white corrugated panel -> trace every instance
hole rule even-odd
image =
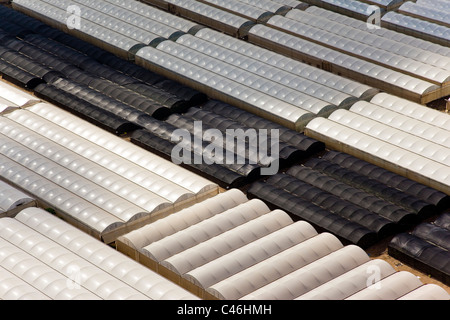
[[[439,127],[445,130],[450,130],[450,115],[444,113],[431,108],[426,107],[420,104],[392,95],[385,93],[380,93],[372,98],[371,103],[384,107],[388,109],[416,119],[430,124],[434,126]]]
[[[355,293],[367,287],[396,272],[390,264],[383,260],[379,259],[374,259],[355,268],[343,274],[296,298],[296,300],[342,300]]]
[[[293,89],[292,94],[296,92],[319,99],[335,106],[343,107],[347,107],[356,101],[356,99],[347,94],[338,91],[328,87],[321,85],[306,78],[301,78],[297,75],[288,72],[269,65],[252,58],[231,50],[225,48],[194,36],[187,34],[178,38],[176,42],[185,46],[235,67],[269,80],[280,85]],[[332,108],[326,111],[322,109],[317,110],[313,109],[308,109],[312,112],[318,114],[326,112],[331,112]],[[275,86],[271,86],[273,90]]]
[[[181,167],[170,162],[118,137],[106,132],[91,124],[63,110],[52,105],[43,103],[31,107],[26,109],[51,122],[68,131],[58,137],[58,141],[65,141],[64,135],[68,135],[71,132],[76,135],[95,145],[95,149],[101,150],[107,152],[106,154],[120,156],[121,160],[127,162],[130,167],[119,170],[114,167],[109,167],[117,172],[122,172],[127,178],[131,179],[126,173],[132,167],[139,166],[149,171],[162,177],[173,184],[176,184],[198,195],[209,192],[218,190],[218,185]],[[104,158],[104,153],[99,159],[109,160],[110,157]],[[110,166],[115,166],[120,162],[113,162]],[[139,176],[134,177],[139,179]]]
[[[243,270],[209,287],[207,291],[218,298],[226,300],[236,300],[261,288],[301,268],[329,255],[334,252],[343,248],[342,243],[333,235],[329,233],[321,233],[296,245]]]
[[[450,3],[446,0],[417,0],[414,2],[418,5],[425,6],[427,6],[434,9],[441,10],[444,12],[448,12],[449,9],[450,11]]]
[[[122,203],[130,202],[137,212],[142,212],[146,211],[151,212],[157,211],[173,205],[168,200],[124,178],[113,171],[106,169],[96,163],[89,160],[70,150],[55,143],[16,123],[8,119],[0,118],[0,132],[33,151],[35,159],[45,159],[55,164],[53,170],[63,172],[67,172],[65,178],[74,177],[77,175],[81,178],[77,183],[82,184],[77,188],[73,189],[76,194],[78,189],[87,189],[78,194],[81,196],[87,195],[92,200],[94,195],[88,191],[88,189],[95,190],[93,183],[109,191],[103,195],[106,198],[108,193],[114,194],[118,201],[115,205],[111,203],[103,209],[122,217],[122,211],[119,211]],[[63,181],[55,177],[54,182]],[[107,196],[110,198],[114,198],[114,196]],[[126,221],[125,215],[122,219]],[[66,186],[71,191],[71,187]]]
[[[338,143],[340,148],[348,153],[362,157],[367,161],[374,163],[374,162],[383,167],[388,166],[389,169],[414,180],[433,187],[444,192],[449,192],[450,188],[450,173],[447,166],[423,157],[411,152],[380,140],[325,118],[316,118],[309,123],[305,131],[308,136],[315,137],[329,145],[334,144],[336,149]]]
[[[291,300],[341,275],[350,270],[359,266],[364,263],[368,262],[370,258],[360,247],[352,245],[348,245],[321,258],[279,279],[264,286],[241,298],[241,300]]]
[[[108,212],[124,222],[146,215],[145,209],[135,205],[131,202],[124,199],[111,192],[107,189],[98,185],[92,181],[48,159],[12,140],[3,136],[1,139],[0,153],[11,160],[29,169],[37,175],[41,176],[48,180],[53,182],[62,188],[86,200],[101,209]],[[154,200],[153,205],[155,209],[163,203]]]
[[[448,292],[443,288],[435,284],[424,284],[418,288],[409,292],[405,295],[398,298],[397,300],[450,300],[450,296]]]
[[[239,16],[199,2],[191,0],[167,0],[167,2],[183,8],[198,14],[207,18],[233,27],[237,29],[248,22],[248,20]]]
[[[409,272],[403,271],[399,271],[383,279],[378,282],[373,284],[354,294],[344,300],[394,300],[418,288],[424,284],[419,280],[417,276]]]
[[[28,195],[14,187],[5,182],[0,179],[0,212],[5,212],[15,208],[21,205],[32,202],[34,199]]]
[[[57,300],[101,300],[99,296],[81,286],[74,285],[69,287],[68,284],[74,284],[73,281],[54,269],[44,264],[33,256],[12,244],[6,240],[0,237],[0,266],[9,271],[15,276],[52,299]]]
[[[15,219],[28,226],[37,232],[44,235],[60,245],[77,254],[77,255],[93,264],[149,297],[156,300],[176,300],[187,299],[194,300],[198,298],[175,284],[110,247],[50,214],[38,208],[27,208],[18,214]]]
[[[306,111],[267,94],[256,90],[209,71],[153,48],[149,47],[141,48],[137,53],[136,56],[142,59],[144,64],[154,67],[161,68],[186,79],[190,86],[199,86],[203,88],[203,91],[206,86],[210,97],[215,91],[219,92],[222,100],[231,98],[240,100],[252,112],[296,130],[301,130],[308,121],[315,117],[313,113]]]
[[[345,25],[363,30],[369,31],[370,33],[378,35],[396,42],[400,44],[405,44],[442,55],[443,56],[450,56],[450,48],[431,42],[399,32],[385,28],[375,28],[367,29],[367,23],[335,12],[314,6],[310,6],[304,11],[319,16],[324,17],[330,20],[336,21]]]
[[[100,234],[103,232],[114,229],[124,223],[122,220],[82,198],[72,193],[53,182],[37,174],[26,167],[20,165],[5,156],[0,155],[0,175],[6,180],[28,192],[34,197],[48,204],[57,211],[62,212],[72,217],[84,225]]]
[[[368,28],[363,30],[324,18],[320,16],[306,12],[306,11],[294,9],[289,12],[285,17],[324,30],[365,44],[383,50],[394,53],[394,54],[416,60],[445,70],[450,71],[450,58],[433,52],[425,50],[419,47],[401,44],[397,41],[392,40],[386,37],[380,36],[370,32]]]
[[[159,9],[153,7],[138,1],[107,0],[107,2],[123,8],[135,13],[139,14],[152,20],[154,20],[176,29],[184,32],[188,32],[191,28],[197,25],[197,24],[191,21],[174,15]],[[89,0],[93,3],[98,1],[93,0]]]
[[[361,99],[366,99],[374,94],[378,91],[371,87],[308,65],[272,51],[268,50],[252,44],[232,37],[211,29],[203,28],[196,33],[195,36],[235,52],[257,60],[272,66],[279,70],[283,70],[303,79],[306,79]]]
[[[26,282],[6,269],[0,266],[0,299],[3,300],[50,300],[51,298],[32,286],[32,285]]]
[[[213,197],[169,215],[154,222],[132,231],[120,237],[120,241],[135,249],[140,249],[152,243],[162,239],[195,224],[212,217],[217,214],[224,212],[248,201],[244,193],[237,189],[230,189]]]
[[[258,199],[253,199],[233,208],[197,223],[160,240],[152,243],[142,248],[141,251],[155,261],[159,262],[208,240],[259,217],[271,211],[264,202]]]
[[[246,4],[236,0],[200,0],[203,2],[216,7],[222,10],[224,10],[243,17],[253,20],[257,20],[265,14],[267,13],[267,11],[257,7]]]
[[[3,81],[0,81],[0,96],[5,102],[9,102],[8,105],[20,107],[39,101],[40,100],[25,91],[19,89]]]
[[[423,95],[429,92],[440,89],[437,85],[390,69],[371,62],[360,59],[314,43],[272,28],[259,24],[251,28],[250,34],[273,42],[291,49],[316,58],[324,60],[336,65],[360,74],[362,79],[369,77],[376,81],[381,80],[387,83],[388,85],[397,87],[419,95]]]
[[[151,202],[159,198],[163,201],[176,203],[178,201],[189,199],[193,194],[163,178],[144,169],[136,166],[130,166],[127,161],[116,156],[105,150],[90,143],[83,138],[60,128],[56,125],[25,110],[19,110],[8,115],[8,119],[0,119],[2,125],[1,132],[31,149],[81,175],[99,184],[120,196],[125,198],[148,210],[152,207]]]
[[[371,136],[382,141],[404,149],[429,159],[444,164],[442,165],[450,166],[450,149],[430,141],[405,132],[399,129],[394,128],[390,126],[349,111],[347,110],[338,110],[329,116],[329,120],[339,123],[369,136]]]
[[[450,131],[434,126],[430,124],[390,110],[386,108],[364,101],[359,101],[352,106],[349,110],[352,112],[359,114],[363,116],[377,121],[392,127],[441,145],[447,148],[450,148]]]
[[[271,12],[275,13],[282,8],[287,5],[299,5],[301,3],[297,1],[295,3],[292,1],[283,1],[287,3],[286,4],[282,2],[273,1],[267,0],[237,0],[240,2],[245,3],[252,6],[258,7]]]
[[[104,27],[111,31],[116,32],[131,39],[135,40],[141,43],[148,44],[153,40],[160,36],[154,32],[162,32],[163,34],[168,36],[174,32],[173,29],[165,28],[167,30],[161,31],[160,26],[151,26],[156,29],[151,28],[143,29],[122,21],[110,15],[104,14],[100,11],[94,10],[87,6],[82,5],[80,2],[76,2],[80,9],[80,17],[83,21],[88,21]],[[68,8],[70,5],[74,5],[74,1],[64,0],[59,1],[53,0],[43,0],[49,2],[63,10]]]
[[[140,32],[142,35],[149,34],[169,38],[174,33],[178,31],[177,29],[148,18],[120,6],[108,3],[90,0],[73,0],[82,6],[82,11],[92,9],[96,10],[88,20],[98,23],[103,19],[104,19],[112,23],[107,25],[111,30],[124,31],[127,33],[132,32],[133,36],[130,38],[135,38],[136,34],[140,37]],[[123,28],[123,22],[130,26],[127,30]],[[112,21],[109,17],[113,17]],[[143,42],[147,44],[150,42]]]
[[[447,7],[446,10],[442,11],[442,7],[440,8],[435,8],[426,3],[427,4],[416,3],[411,1],[407,1],[399,7],[398,12],[409,15],[414,16],[420,19],[422,19],[443,25],[450,26],[450,21],[449,23],[450,16],[449,12],[450,8]]]
[[[80,285],[105,300],[124,300],[149,299],[144,295],[119,279],[111,275],[67,249],[27,226],[12,218],[4,218],[0,220],[0,235],[4,240],[8,241],[22,250],[28,253],[46,265],[54,269],[69,279],[73,280],[73,285]]]
[[[197,268],[183,275],[183,277],[205,289],[243,270],[252,266],[296,245],[313,237],[317,236],[317,231],[308,223],[304,221],[298,221],[257,240]]]
[[[308,25],[302,21],[289,19],[281,16],[274,16],[268,21],[268,25],[276,27],[306,38],[347,54],[387,67],[395,69],[402,73],[406,73],[433,83],[441,85],[450,81],[450,72],[418,61],[397,55],[382,49],[375,48],[374,46],[365,44],[328,31],[324,29],[319,29],[315,26]],[[364,31],[356,31],[356,33],[363,35]]]
[[[98,46],[108,50],[111,46],[115,48],[114,52],[123,56],[126,56],[129,50],[134,46],[140,43],[138,40],[132,39],[117,32],[111,30],[100,25],[84,19],[79,28],[73,31],[82,38],[91,37],[95,38]],[[16,9],[23,10],[20,8],[25,8],[27,13],[32,12],[32,16],[37,17],[55,27],[59,28],[67,26],[67,19],[68,17],[67,6],[62,9],[56,6],[41,1],[27,0],[18,0],[13,2],[13,7]]]
[[[270,212],[208,240],[171,257],[161,262],[161,265],[178,274],[182,275],[204,264],[220,257],[249,243],[267,235],[294,222],[285,211],[275,210]]]
[[[338,107],[324,101],[291,89],[288,87],[262,77],[255,73],[250,73],[245,69],[237,67],[225,62],[224,59],[216,58],[211,57],[180,44],[169,41],[164,41],[157,46],[157,49],[161,51],[205,69],[224,77],[241,85],[252,89],[295,106],[303,110],[317,115],[326,114]]]
[[[396,27],[399,31],[403,32],[405,31],[414,33],[418,35],[423,35],[423,39],[428,39],[428,37],[438,38],[442,43],[450,41],[450,28],[445,26],[434,23],[398,13],[392,11],[385,14],[382,18],[382,23],[387,23]]]

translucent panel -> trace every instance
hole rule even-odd
[[[140,249],[154,242],[162,239],[199,222],[219,214],[248,201],[244,193],[237,189],[231,189],[218,195],[186,208],[154,222],[132,231],[120,237],[120,240],[129,246],[136,249]]]
[[[279,279],[260,288],[241,298],[241,300],[291,300],[333,279],[370,260],[367,254],[359,247],[352,245],[348,245],[338,250],[328,254],[322,258],[315,261],[284,276]]]
[[[355,268],[343,274],[296,298],[296,300],[342,300],[355,293],[365,288],[370,285],[375,284],[382,279],[396,272],[390,264],[383,260],[379,259],[374,259]]]
[[[290,88],[294,90],[307,95],[327,102],[333,105],[345,107],[355,101],[350,96],[327,87],[318,84],[305,78],[300,78],[296,75],[275,68],[249,57],[210,43],[189,35],[184,35],[177,40],[178,43],[214,58],[229,64],[235,67],[265,78],[269,80]],[[310,109],[313,112],[319,114],[326,111]],[[271,86],[273,90],[275,86]]]
[[[252,242],[228,254],[214,260],[183,275],[183,277],[201,287],[206,288],[221,281],[258,263],[270,258],[275,255],[317,235],[316,230],[308,223],[303,221],[299,221],[274,232],[262,238]]]
[[[329,117],[330,120],[354,129],[362,133],[398,147],[410,151],[419,155],[443,164],[449,166],[450,164],[450,149],[432,142],[433,141],[426,140],[392,127],[346,110],[338,110]]]
[[[8,102],[13,105],[21,107],[34,102],[38,102],[38,99],[32,95],[22,90],[20,90],[13,86],[7,83],[2,81],[0,84],[0,97],[5,103]]]
[[[361,30],[356,27],[350,26],[340,22],[334,22],[333,20],[324,18],[323,17],[300,10],[292,10],[285,16],[288,18],[335,34],[347,38],[363,43],[371,47],[386,51],[405,57],[449,71],[450,71],[450,58],[418,47],[405,44],[401,44],[397,41],[392,40],[384,36],[377,35],[370,32],[370,29],[366,28]]]
[[[424,4],[411,2],[412,1],[408,1],[402,4],[398,10],[399,13],[410,15],[418,18],[436,23],[443,25],[450,26],[449,19],[450,19],[450,15],[448,11],[450,7],[447,6],[447,10],[442,11],[443,6],[437,7],[429,6],[428,2]]]
[[[424,39],[435,42],[444,44],[450,41],[450,28],[445,26],[423,20],[413,17],[408,16],[395,12],[390,11],[382,17],[382,22],[391,26],[390,29],[395,28],[394,27],[400,31],[419,36]]]
[[[24,281],[19,277],[13,274],[5,268],[0,267],[0,299],[5,300],[47,300],[52,299],[41,292],[28,283]]]
[[[434,126],[439,127],[445,130],[450,131],[450,116],[442,112],[424,106],[405,99],[400,98],[396,96],[384,93],[378,93],[371,101],[371,103],[384,107],[388,109],[396,112],[427,123]]]
[[[168,201],[175,202],[187,199],[192,195],[186,189],[179,187],[157,175],[145,170],[141,167],[129,165],[126,160],[118,157],[113,154],[58,126],[25,110],[7,116],[15,121],[4,127],[3,132],[13,138],[20,139],[27,142],[21,142],[29,147],[33,148],[45,156],[102,185],[118,195],[128,199],[143,207],[151,205],[149,200],[152,193],[162,201]],[[134,196],[126,192],[131,190],[141,193],[139,196]],[[11,132],[20,132],[17,136]],[[76,153],[71,151],[76,149]],[[46,152],[45,145],[48,148]]]
[[[394,300],[420,287],[423,283],[419,279],[419,278],[411,273],[404,271],[399,271],[362,290],[345,299],[348,300]]]
[[[144,61],[160,68],[169,69],[170,71],[188,78],[192,84],[199,84],[208,86],[209,90],[213,90],[210,94],[217,90],[223,98],[226,99],[223,95],[238,99],[250,107],[252,112],[259,114],[263,113],[263,117],[269,117],[277,122],[285,125],[291,128],[301,129],[307,121],[314,117],[312,113],[301,109],[291,104],[284,102],[269,95],[238,83],[192,64],[189,64],[178,58],[164,53],[150,47],[146,47],[138,51],[137,56],[143,59]]]
[[[179,45],[170,41],[166,41],[158,45],[158,49],[173,56],[215,73],[239,84],[253,89],[295,106],[309,112],[316,114],[320,114],[324,112],[328,112],[334,107],[326,102],[312,97],[296,91],[291,90],[287,87],[261,77],[255,73],[253,74],[247,72],[246,69],[235,67],[218,58],[213,58],[193,50],[186,46]]]
[[[349,110],[392,127],[441,145],[447,148],[450,148],[450,132],[441,128],[432,125],[423,121],[417,120],[409,116],[389,110],[389,109],[366,102],[361,101],[354,104]]]
[[[83,224],[88,226],[100,234],[107,229],[113,229],[124,223],[121,220],[106,211],[101,209],[90,202],[70,192],[53,182],[37,174],[26,167],[19,165],[1,154],[0,159],[0,174],[6,181],[10,181],[31,194],[34,198],[42,200],[53,208],[70,216],[79,221]]]
[[[143,253],[149,256],[153,260],[159,262],[172,256],[210,239],[259,217],[271,211],[260,199],[253,199],[215,216],[204,220],[153,243],[146,246],[141,249]]]
[[[34,199],[20,190],[19,190],[8,184],[0,180],[0,212],[8,211],[17,207],[24,204],[32,202]]]
[[[38,208],[27,208],[19,213],[15,218],[22,223],[51,239],[60,245],[75,253],[82,258],[88,261],[119,279],[152,299],[173,299],[178,300],[187,299],[196,300],[198,298],[168,280],[136,262],[101,242],[94,239],[85,233],[74,227]]]
[[[307,79],[328,87],[358,98],[364,99],[368,96],[372,95],[376,90],[368,86],[325,71],[300,62],[277,53],[238,39],[235,39],[231,37],[210,29],[205,28],[198,31],[195,35],[197,37],[219,45],[232,51],[252,58],[270,65],[279,70],[283,70],[303,79]]]
[[[52,268],[46,265],[31,255],[2,238],[0,238],[0,266],[13,274],[41,292],[52,299],[57,300],[101,300],[99,296],[83,287],[75,285],[71,286],[66,285],[73,282],[68,278]]]
[[[377,81],[381,80],[389,84],[389,86],[395,86],[413,93],[421,95],[439,88],[438,86],[426,81],[421,80],[401,73],[376,64],[353,57],[299,38],[295,36],[261,25],[256,25],[250,31],[250,35],[254,35],[261,39],[265,39],[265,41],[269,41],[306,55],[324,60],[343,68],[350,70],[354,73],[358,73],[362,78],[373,79],[369,81]]]
[[[439,54],[443,56],[450,56],[450,48],[431,42],[399,32],[385,28],[374,28],[367,30],[367,25],[365,21],[361,21],[335,12],[314,6],[310,6],[305,11],[346,25],[352,27],[367,31],[374,34],[381,36],[386,39],[390,39],[399,43],[406,44],[418,48]]]
[[[450,295],[443,288],[435,284],[425,284],[414,290],[413,290],[396,300],[450,300]]]
[[[49,180],[61,187],[93,204],[115,216],[122,221],[127,221],[137,217],[145,216],[145,210],[133,204],[122,199],[105,188],[100,187],[95,183],[79,175],[72,172],[66,168],[40,155],[3,136],[0,152],[3,155],[23,166],[29,168],[32,172]],[[153,204],[155,209],[161,202]]]
[[[436,67],[394,54],[384,50],[378,49],[371,45],[362,43],[339,35],[335,33],[328,32],[323,26],[321,30],[302,22],[299,20],[293,20],[280,16],[274,16],[269,20],[268,24],[318,43],[371,62],[391,68],[403,73],[406,73],[436,84],[442,84],[450,81],[450,71],[446,71]]]
[[[269,234],[286,226],[294,222],[284,211],[277,210],[270,212],[219,235],[171,257],[161,262],[161,265],[176,273],[181,275],[215,259]]]
[[[274,255],[260,262],[224,279],[217,283],[210,286],[207,291],[220,299],[235,300],[253,292],[266,285],[273,282],[282,277],[322,258],[344,247],[342,243],[333,235],[329,233],[321,233],[316,236],[312,237]],[[285,227],[279,231],[285,230]]]

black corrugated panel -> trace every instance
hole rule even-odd
[[[434,224],[440,227],[444,228],[448,230],[450,230],[450,213],[442,213],[434,222]]]
[[[142,83],[131,83],[123,86],[150,99],[164,106],[169,108],[173,112],[184,112],[190,107],[191,103],[177,96],[166,91],[160,89],[153,86]]]
[[[7,62],[0,58],[0,73],[3,78],[8,81],[16,85],[29,90],[32,90],[38,85],[45,82],[44,80],[30,73],[25,71],[22,69]]]
[[[191,163],[181,163],[180,165],[216,183],[222,187],[227,189],[234,188],[238,188],[246,184],[247,184],[247,178],[219,165],[200,163],[196,164],[191,157]],[[170,155],[175,145],[175,144],[167,140],[160,138],[146,130],[140,130],[134,131],[131,136],[131,142],[164,158],[170,160]]]
[[[423,239],[427,241],[448,251],[450,251],[450,230],[441,227],[431,223],[422,223],[416,227],[411,233],[411,234]]]
[[[288,169],[287,173],[301,180],[333,194],[339,197],[355,204],[397,223],[403,227],[408,227],[418,223],[418,218],[416,214],[406,210],[394,204],[384,200],[372,194],[366,192],[362,190],[346,184],[320,172],[304,166],[295,166]]]
[[[436,206],[412,196],[395,188],[390,187],[385,184],[373,179],[367,177],[351,170],[343,167],[324,159],[313,158],[305,162],[304,165],[313,169],[321,172],[347,184],[352,185],[402,207],[409,211],[412,211],[418,214],[419,219],[425,219],[438,212]]]
[[[304,151],[308,155],[312,155],[325,150],[325,144],[322,142],[306,136],[303,134],[287,128],[268,120],[223,102],[215,100],[210,100],[202,106],[202,109],[207,110],[240,123],[248,127],[259,129],[274,129],[279,130],[280,140],[281,140],[291,145],[300,150]]]
[[[319,232],[324,231],[334,234],[344,242],[358,245],[365,248],[374,244],[378,238],[376,233],[358,224],[330,212],[284,190],[273,185],[261,181],[257,181],[251,185],[247,193],[249,198],[257,198],[262,200],[268,204],[273,209],[277,208],[285,211],[298,220],[299,219],[304,220],[312,224]]]
[[[116,100],[85,85],[77,83],[69,79],[61,78],[51,82],[52,85],[60,89],[78,97],[101,108],[119,116],[131,122],[136,121],[137,116],[144,114],[165,118],[167,117],[169,112],[167,108],[161,108],[157,109],[152,106],[149,111],[143,108],[143,110],[139,110],[134,107],[122,102]]]
[[[35,89],[35,95],[56,105],[94,124],[103,129],[116,134],[122,135],[122,134],[131,132],[139,128],[136,124],[130,122],[112,113],[98,107],[73,95],[47,84],[40,84]]]
[[[209,156],[209,154],[203,151],[210,145],[210,142],[202,140],[202,137],[198,137],[198,139],[194,139],[194,134],[189,131],[190,129],[181,125],[175,126],[165,121],[160,121],[153,119],[145,119],[139,118],[137,123],[144,128],[150,133],[157,136],[161,139],[163,139],[170,142],[177,137],[171,137],[175,134],[176,130],[185,130],[184,133],[190,133],[190,141],[180,141],[186,149],[187,148],[197,155],[201,155],[201,162],[214,164],[225,168],[242,176],[251,181],[257,179],[260,175],[261,166],[257,164],[252,164],[247,161],[243,164],[235,162],[227,163],[226,160],[225,155],[216,155],[214,158]],[[171,158],[171,154],[173,149],[172,147],[165,155],[166,158]],[[177,145],[179,143],[173,143],[173,146]]]
[[[244,124],[233,120],[208,110],[192,107],[183,115],[190,118],[192,122],[195,121],[202,121],[203,125],[207,125],[212,128],[215,128],[225,133],[228,130],[243,130],[244,132],[248,130],[255,130],[255,134],[258,129],[247,126]],[[258,135],[258,141],[252,143],[263,143],[268,149],[267,155],[270,156],[272,153],[272,143],[277,143],[278,153],[277,158],[281,159],[280,164],[282,167],[291,165],[307,157],[306,152],[284,142],[285,141],[272,140],[270,130],[267,130],[267,139],[264,139],[264,135]]]
[[[434,277],[447,285],[450,285],[450,252],[423,239],[408,233],[402,233],[395,236],[388,245],[388,254],[397,259],[425,273]]]
[[[254,141],[245,141],[245,139],[240,139],[236,141],[238,139],[230,139],[234,137],[231,133],[227,141],[226,131],[224,127],[211,125],[206,121],[200,120],[186,116],[186,115],[173,114],[165,121],[179,128],[189,131],[193,135],[195,134],[200,135],[200,139],[205,140],[204,146],[206,147],[209,144],[213,137],[208,137],[208,132],[211,133],[218,130],[220,134],[221,139],[219,142],[215,141],[214,143],[227,152],[229,157],[232,155],[234,162],[244,161],[246,163],[252,163],[257,164],[262,167],[267,167],[269,164],[280,167],[280,162],[278,156],[271,158],[272,152],[270,144],[270,141],[264,141],[258,138],[255,133]],[[269,145],[267,152],[259,152],[261,144]],[[196,121],[201,121],[199,126],[195,127]],[[245,128],[237,127],[241,129],[245,130]]]
[[[349,169],[385,184],[393,188],[396,188],[417,198],[434,205],[441,211],[450,207],[450,196],[442,192],[424,185],[392,172],[345,153],[335,151],[331,151],[323,156],[323,158],[348,169]]]
[[[293,195],[301,198],[340,216],[359,224],[377,233],[378,237],[381,239],[393,234],[397,229],[395,223],[348,201],[342,199],[328,192],[322,190],[286,174],[278,174],[271,177],[266,182],[287,191]]]

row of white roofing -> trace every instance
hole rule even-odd
[[[346,152],[429,186],[450,195],[450,115],[406,100],[383,93],[379,93],[369,102],[362,101],[355,104],[348,110],[337,110],[327,118],[318,117],[308,124],[305,131],[307,135],[324,142],[333,149]]]
[[[362,29],[350,28],[340,37],[348,43],[352,42],[368,55],[369,62],[328,47],[273,28],[282,22],[298,25],[297,14],[310,18],[311,24],[317,19],[324,26],[331,22],[326,18],[320,18],[313,12],[290,9],[291,15],[284,17],[275,14],[268,22],[270,26],[258,24],[251,28],[248,35],[256,43],[310,57],[310,63],[324,60],[333,65],[333,70],[360,80],[355,82],[283,56],[274,52],[274,48],[262,52],[258,46],[247,43],[207,28],[202,28],[193,22],[136,1],[124,3],[115,0],[97,1],[86,0],[66,1],[45,0],[41,1],[16,0],[12,6],[59,28],[66,29],[67,7],[74,4],[80,7],[83,21],[79,30],[65,30],[128,58],[130,52],[134,53],[137,63],[204,92],[210,96],[236,105],[287,126],[301,131],[306,123],[317,115],[325,116],[338,108],[347,108],[357,99],[366,99],[375,93],[373,83],[382,89],[392,91],[420,102],[440,98],[449,87],[441,88],[450,78],[448,58],[436,53],[405,45],[401,51],[383,44],[375,48],[375,44],[387,38],[368,33]],[[200,2],[186,0],[175,3],[180,6],[191,3],[204,9],[200,12],[197,20],[203,23],[202,17],[216,11],[233,14]],[[345,37],[356,37],[367,40],[363,43]],[[374,63],[384,56],[385,66]],[[337,38],[334,29],[325,31]],[[217,17],[208,16],[211,20],[223,22]],[[400,70],[409,69],[409,74],[403,74]],[[361,83],[367,81],[372,82],[370,87]],[[386,66],[398,66],[396,71]],[[422,56],[427,57],[420,61],[415,59]],[[311,25],[309,30],[317,29]],[[407,51],[406,56],[399,54]]]
[[[82,18],[88,20],[91,24],[84,21],[81,28],[83,33],[90,34],[89,25],[96,24],[97,28],[107,29],[99,25],[108,26],[109,35],[106,31],[103,35],[129,39],[133,42],[125,47],[125,51],[138,44],[145,45],[157,40],[156,48],[148,46],[137,50],[136,57],[137,62],[146,66],[150,64],[161,73],[205,92],[211,97],[236,104],[293,128],[296,124],[298,129],[317,114],[325,115],[339,107],[348,107],[358,99],[373,96],[377,91],[368,86],[336,76],[301,63],[289,63],[285,57],[274,54],[268,55],[269,51],[260,52],[259,48],[209,29],[202,29],[194,36],[190,34],[179,35],[179,31],[187,32],[197,25],[139,2],[133,2],[124,9],[121,4],[113,4],[114,0],[102,1],[84,5],[89,1],[59,2],[47,0],[50,2],[20,1],[15,2],[16,6],[29,8],[45,17],[50,16],[61,23],[67,7],[71,3],[77,3],[82,7]],[[161,14],[159,20],[139,14],[145,10]],[[179,36],[175,41],[162,41],[175,34]],[[311,74],[315,74],[313,80],[307,79]],[[122,27],[131,24],[129,28]],[[233,48],[240,48],[240,52]]]
[[[5,99],[10,99],[13,105],[25,105],[25,108],[13,109],[3,113],[0,117],[1,144],[0,149],[0,177],[25,190],[37,199],[73,219],[93,233],[101,237],[107,242],[115,239],[106,239],[106,233],[115,231],[129,223],[135,223],[140,219],[151,219],[155,215],[171,212],[218,193],[218,186],[210,181],[140,148],[81,119],[55,106],[38,100],[27,94],[23,93],[3,81],[0,85],[0,95]]]
[[[42,209],[32,207],[20,211],[14,218],[8,217],[0,218],[0,300],[128,300],[198,300],[198,297],[110,247]]]
[[[259,199],[248,199],[240,190],[232,189],[126,234],[118,239],[118,249],[203,298],[212,298],[225,300],[324,299],[340,300],[347,299],[450,299],[448,293],[442,287],[425,285],[415,276],[407,272],[396,272],[385,260],[371,259],[359,246],[349,245],[345,246],[334,236],[327,232],[319,233],[306,221],[294,221],[283,210],[271,210]],[[373,283],[370,277],[375,273],[378,277]]]

